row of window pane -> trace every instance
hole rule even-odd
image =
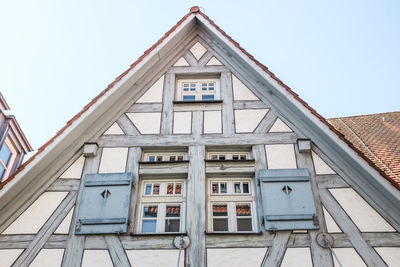
[[[142,226],[141,233],[153,233],[157,232],[157,225],[161,219],[164,223],[164,232],[180,232],[181,208],[180,204],[165,204],[165,216],[163,219],[160,213],[159,215],[159,210],[158,205],[144,205],[143,208],[142,222]]]
[[[212,182],[211,185],[211,190],[212,194],[227,194],[228,192],[228,183],[232,183],[230,182]],[[233,187],[234,189],[232,193],[237,194],[248,194],[250,193],[249,182],[233,182]]]
[[[184,160],[184,156],[182,155],[172,155],[168,156],[158,155],[150,155],[152,156],[148,156],[148,161],[150,162],[154,162],[171,161],[182,161]]]
[[[182,193],[182,183],[167,183],[166,188],[166,192],[161,192],[160,194],[160,190],[161,184],[159,183],[146,183],[145,186],[144,195],[148,196],[155,195],[181,195]]]
[[[203,94],[202,96],[201,94],[201,100],[204,101],[213,101],[214,99],[214,95]],[[194,95],[183,95],[183,101],[196,101],[196,96]]]
[[[235,160],[245,160],[247,159],[247,155],[245,154],[235,154],[231,155],[219,154],[212,154],[211,157],[212,160],[226,160],[230,159]]]

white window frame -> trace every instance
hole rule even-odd
[[[176,160],[172,162],[180,162],[180,160],[177,160],[179,156],[183,157],[183,160],[187,160],[187,153],[185,152],[162,152],[158,153],[148,152],[144,152],[143,155],[142,160],[146,162],[150,162],[150,157],[154,156],[156,160],[153,162],[159,162],[161,161],[157,161],[157,157],[161,156],[164,159],[160,162],[171,161],[169,160],[171,156],[175,156],[176,158]]]
[[[4,170],[3,174],[0,178],[0,181],[3,181],[7,179],[11,171],[11,169],[13,165],[17,155],[17,152],[12,142],[8,136],[7,136],[4,142],[3,146],[7,146],[10,152],[10,158],[9,158],[7,163],[2,162],[2,160],[0,160],[0,164],[3,166]]]
[[[169,233],[177,233],[175,232],[165,232],[165,223],[167,218],[166,215],[166,207],[169,205],[180,205],[180,229],[179,233],[182,233],[186,231],[185,225],[186,217],[185,218],[186,205],[184,196],[186,195],[186,179],[165,179],[161,180],[149,179],[143,179],[140,184],[140,197],[139,199],[140,203],[138,206],[139,208],[137,213],[138,215],[137,227],[136,232],[140,234],[146,234]],[[156,226],[156,232],[148,233],[142,233],[142,223],[143,219],[146,220],[143,216],[144,207],[149,205],[153,205],[158,207],[157,213]],[[145,195],[146,184],[160,184],[160,195]],[[171,183],[175,184],[180,183],[181,185],[181,194],[167,194],[167,185]]]
[[[186,95],[193,95],[195,96],[195,100],[190,100],[193,101],[203,101],[202,98],[203,95],[214,95],[214,100],[210,100],[212,101],[219,100],[221,99],[220,92],[220,82],[218,78],[204,78],[202,79],[179,79],[177,80],[176,89],[176,97],[175,99],[179,101],[184,101],[183,98]],[[204,91],[202,89],[202,83],[215,83],[215,86],[213,91],[208,91],[210,90]],[[184,84],[196,84],[196,90],[192,91],[184,91]]]
[[[225,156],[225,160],[233,160],[233,156],[237,155],[239,157],[238,161],[243,160],[239,158],[243,155],[247,157],[246,158],[245,160],[247,160],[251,159],[251,154],[250,152],[242,151],[227,152],[225,151],[210,151],[212,152],[207,152],[207,159],[212,160],[219,160],[220,156]],[[219,157],[217,159],[213,159],[214,154],[215,155]]]
[[[238,233],[256,232],[258,228],[256,219],[257,217],[256,212],[254,188],[253,178],[244,178],[237,177],[239,178],[209,178],[207,183],[208,187],[207,191],[208,199],[207,210],[208,232],[224,233],[225,232],[240,232]],[[228,231],[213,231],[213,204],[227,204],[228,220]],[[241,204],[250,204],[251,212],[251,219],[252,231],[238,231],[237,220],[239,216],[236,215],[236,206]],[[227,182],[227,193],[222,193],[217,194],[212,192],[212,182]],[[249,182],[249,193],[234,193],[234,184],[240,182]],[[247,218],[245,217],[239,217],[242,218]]]

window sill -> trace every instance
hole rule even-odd
[[[205,159],[205,162],[211,162],[222,163],[226,162],[230,163],[234,163],[238,162],[236,163],[245,162],[255,162],[255,160],[254,159],[238,160],[217,160],[209,159]]]
[[[217,103],[221,103],[224,101],[220,100],[200,100],[196,101],[173,101],[173,104],[202,104]]]
[[[205,234],[208,235],[212,236],[213,235],[262,235],[263,233],[262,231],[256,232],[207,232],[206,230]]]
[[[185,232],[181,233],[130,233],[130,236],[140,237],[141,236],[185,236],[188,234]]]
[[[139,161],[139,164],[164,164],[179,163],[187,163],[190,161],[188,160],[182,160],[180,161],[156,161],[152,162],[148,161]]]

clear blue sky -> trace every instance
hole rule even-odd
[[[43,0],[27,1],[3,1],[0,5],[0,89],[35,150],[49,139],[92,99],[121,73],[189,11],[190,6],[199,5],[223,29],[288,85],[324,117],[334,117],[393,111],[400,111],[400,1],[369,0],[303,1],[180,1],[108,1],[104,0],[70,1]]]

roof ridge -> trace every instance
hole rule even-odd
[[[373,113],[367,114],[355,115],[339,117],[329,118],[326,120],[330,121],[328,120],[341,119],[346,118],[363,117],[369,116],[380,115],[387,114],[400,113],[400,111],[392,111],[390,112]]]

